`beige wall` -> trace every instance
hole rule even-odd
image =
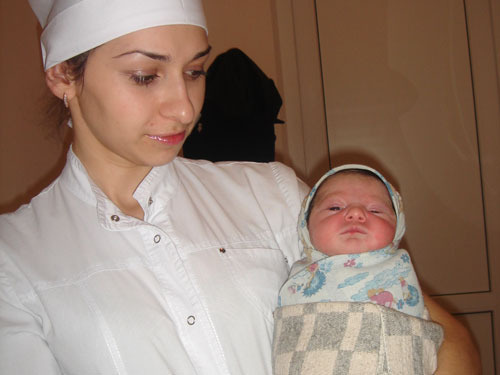
[[[38,44],[38,32],[36,18],[32,14],[27,1],[9,2],[9,7],[3,6],[0,12],[0,49],[1,57],[0,74],[2,83],[0,89],[0,212],[10,211],[26,201],[52,180],[60,169],[59,157],[61,153],[62,144],[56,140],[48,138],[48,130],[40,125],[43,120],[42,111],[45,88],[42,72],[41,59]]]
[[[51,138],[48,128],[40,125],[44,121],[43,108],[44,98],[48,93],[44,86],[38,37],[40,31],[35,17],[32,13],[27,1],[12,1],[6,6],[8,0],[0,0],[0,50],[1,56],[0,74],[2,83],[0,87],[0,213],[14,210],[21,204],[26,202],[57,176],[62,166],[66,150],[61,140]],[[212,58],[232,47],[238,47],[253,59],[267,75],[274,79],[279,88],[278,69],[274,30],[272,0],[262,0],[247,1],[239,0],[211,0],[205,2],[209,31],[210,42],[213,47]],[[284,147],[283,137],[279,135],[277,145],[278,151]],[[283,135],[284,126],[280,126],[277,130]]]

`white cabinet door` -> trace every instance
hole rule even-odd
[[[333,165],[355,161],[369,164],[386,171],[392,181],[399,186],[405,204],[407,221],[406,244],[419,267],[419,274],[432,292],[442,294],[465,292],[482,292],[488,290],[487,259],[476,125],[466,26],[462,1],[427,1],[317,0],[317,12],[330,157]]]
[[[497,213],[500,208],[500,125],[495,39],[494,7],[486,0],[463,1],[407,0],[294,0],[290,2],[277,0],[281,59],[289,64],[291,58],[296,64],[296,72],[283,69],[285,108],[300,109],[301,121],[292,118],[291,126],[300,127],[304,136],[305,162],[297,167],[310,184],[330,166],[353,162],[367,164],[381,170],[399,189],[403,197],[407,219],[407,230],[404,244],[412,255],[424,288],[455,313],[474,314],[474,319],[465,317],[480,344],[485,369],[494,369],[493,338],[499,339],[500,325],[491,324],[492,317],[499,317],[500,220]],[[298,100],[286,89],[298,86],[300,94]],[[307,121],[313,116],[320,121]]]

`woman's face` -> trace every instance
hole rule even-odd
[[[205,86],[205,65],[208,55],[209,47],[205,31],[199,27],[187,25],[175,25],[155,27],[134,32],[113,40],[97,48],[90,53],[82,80],[77,83],[76,94],[70,105],[75,132],[73,147],[75,152],[85,164],[86,159],[91,158],[100,162],[129,167],[140,166],[149,167],[168,163],[177,155],[198,118],[203,103]]]

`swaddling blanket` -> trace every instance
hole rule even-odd
[[[347,254],[328,256],[312,249],[311,259],[304,258],[293,265],[288,279],[280,290],[278,304],[279,306],[318,302],[370,302],[393,308],[401,312],[423,318],[425,309],[421,289],[408,252],[403,249],[396,250],[391,245],[383,249],[357,254]]]
[[[393,309],[370,303],[344,302],[319,302],[279,307],[274,312],[275,323],[273,347],[273,369],[275,375],[293,374],[310,375],[334,374],[351,375],[359,374],[368,375],[422,375],[433,374],[437,365],[437,352],[443,338],[442,328],[436,323],[399,312]]]

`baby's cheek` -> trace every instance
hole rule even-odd
[[[309,229],[309,234],[310,240],[312,244],[312,245],[316,247],[317,239],[317,235],[315,230],[313,230]]]
[[[317,230],[309,231],[311,243],[316,249],[324,253],[328,254],[329,250],[332,246],[333,236],[333,231],[329,230],[325,230],[316,228]]]
[[[310,240],[312,244],[316,249],[321,248],[324,241],[325,233],[324,234],[325,231],[318,230],[318,228],[314,226],[314,229],[309,228],[309,232]]]
[[[381,243],[381,245],[385,246],[389,244],[393,241],[395,234],[395,226],[392,225],[386,222],[386,223],[379,228],[377,237],[379,242]]]

